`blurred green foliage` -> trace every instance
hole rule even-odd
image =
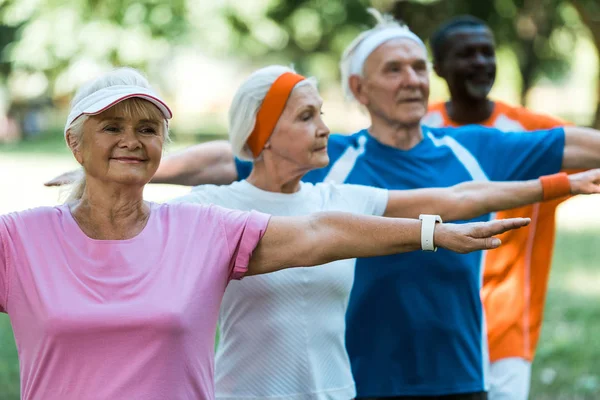
[[[2,62],[0,73],[6,77],[12,74],[42,72],[48,80],[48,90],[55,95],[72,90],[74,85],[60,84],[61,79],[79,64],[92,61],[101,64],[125,64],[144,69],[150,64],[168,56],[174,47],[192,45],[214,54],[264,62],[290,60],[302,72],[319,75],[324,82],[338,80],[337,63],[344,48],[355,35],[375,22],[365,9],[371,5],[391,13],[406,22],[419,34],[426,38],[447,17],[463,14],[472,14],[485,20],[495,33],[499,46],[509,48],[516,53],[523,78],[523,94],[540,78],[560,79],[568,69],[575,40],[584,28],[580,21],[580,13],[585,13],[587,24],[600,21],[600,7],[596,0],[451,0],[399,0],[268,0],[204,2],[177,0],[166,2],[155,0],[75,0],[68,2],[57,0],[0,0],[0,43]]]

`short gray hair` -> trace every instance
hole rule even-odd
[[[344,95],[347,100],[354,100],[354,95],[349,85],[349,80],[350,76],[358,72],[351,70],[356,61],[354,59],[361,44],[374,35],[378,35],[387,30],[396,30],[397,37],[404,37],[409,38],[417,42],[427,51],[425,46],[421,39],[412,32],[408,27],[394,19],[394,17],[388,14],[382,14],[374,8],[370,8],[366,10],[376,19],[377,23],[374,27],[359,34],[348,46],[343,52],[339,66],[341,74],[341,82]],[[360,63],[359,73],[363,77],[364,62],[366,58]],[[388,38],[383,40],[389,40],[389,35]]]

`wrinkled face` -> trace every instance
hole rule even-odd
[[[160,163],[165,135],[164,126],[164,119],[158,108],[146,101],[136,99],[138,107],[127,107],[126,100],[114,106],[103,113],[89,117],[83,124],[83,133],[76,146],[70,145],[77,160],[82,166],[87,176],[91,176],[103,182],[142,186],[149,182],[156,171]]]
[[[330,131],[323,121],[321,114],[322,100],[316,88],[310,84],[294,88],[268,142],[266,149],[273,160],[290,163],[300,170],[305,171],[325,167],[329,162],[327,151],[327,143]]]
[[[443,53],[443,59],[435,69],[441,77],[445,79],[452,94],[456,96],[474,100],[482,100],[486,99],[494,83],[496,72],[495,43],[492,33],[486,27],[462,27],[450,32],[444,44]]]
[[[360,81],[357,92],[357,98],[361,104],[365,105],[372,116],[376,116],[394,125],[403,126],[412,126],[419,125],[421,118],[426,114],[429,94],[429,83],[428,68],[426,51],[421,45],[410,39],[402,38],[387,41],[374,50],[364,63],[364,78],[351,77]]]

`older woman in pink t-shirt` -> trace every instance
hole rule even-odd
[[[164,143],[168,138],[167,122],[172,112],[138,72],[120,68],[84,86],[75,96],[65,130],[66,141],[85,173],[66,205],[46,207],[0,216],[0,310],[10,315],[19,352],[22,398],[51,400],[90,399],[213,399],[214,334],[220,304],[228,281],[247,275],[267,273],[289,267],[321,264],[338,259],[382,255],[420,249],[423,234],[436,245],[461,252],[497,247],[500,243],[490,236],[528,223],[523,219],[459,225],[441,224],[424,227],[419,220],[370,217],[338,213],[323,213],[305,217],[272,217],[256,212],[238,212],[217,207],[186,204],[159,205],[143,201],[143,190],[159,166]]]

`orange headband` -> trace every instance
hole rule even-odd
[[[249,147],[255,157],[258,157],[272,133],[284,109],[291,92],[297,83],[305,79],[303,76],[290,72],[286,72],[277,78],[268,91],[257,114],[255,126],[247,141]]]

